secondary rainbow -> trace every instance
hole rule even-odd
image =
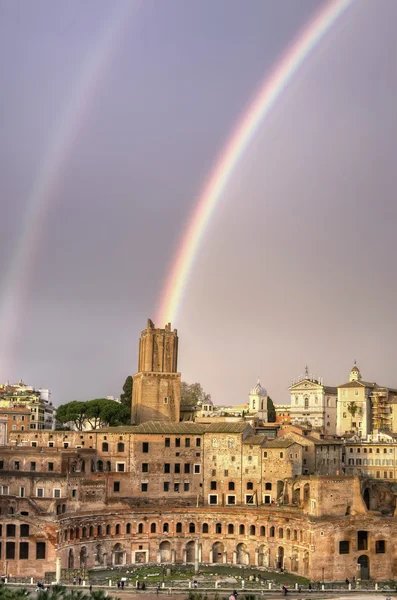
[[[283,55],[264,82],[261,88],[241,120],[236,127],[219,158],[211,175],[200,196],[174,260],[161,297],[161,303],[157,317],[158,324],[174,321],[177,315],[191,270],[209,221],[228,182],[241,157],[262,121],[267,115],[290,80],[310,53],[335,22],[354,0],[332,0],[318,12]]]

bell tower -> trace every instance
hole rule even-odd
[[[133,376],[132,417],[132,423],[136,425],[149,421],[167,421],[180,422],[180,402],[181,374],[177,372],[178,344],[177,329],[171,330],[171,323],[167,324],[164,329],[155,328],[154,324],[149,318],[147,328],[142,332],[139,343],[138,373]]]

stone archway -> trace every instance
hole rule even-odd
[[[309,554],[307,551],[304,553],[303,560],[303,573],[304,577],[307,577],[309,574]]]
[[[370,510],[370,492],[368,488],[367,487],[364,491],[363,496],[364,501],[368,510]]]
[[[250,564],[249,563],[249,553],[248,555],[246,544],[242,543],[237,544],[236,553],[236,560],[237,564],[246,565]]]
[[[219,542],[217,542],[213,544],[212,549],[212,562],[215,563],[223,563],[224,547],[223,543]]]
[[[186,545],[186,562],[189,563],[194,563],[195,559],[195,542],[193,541],[189,541]]]
[[[166,563],[171,562],[171,545],[169,541],[164,541],[160,543],[159,550],[159,554],[160,562],[162,563]]]
[[[276,567],[279,569],[283,569],[284,567],[284,548],[280,546],[279,548],[278,546],[277,562]]]
[[[114,545],[112,553],[113,557],[113,565],[118,566],[124,565],[125,563],[125,552],[121,544],[119,543],[118,543]]]
[[[95,565],[98,566],[103,565],[103,552],[101,544],[98,544],[95,548]]]
[[[80,569],[85,569],[87,565],[87,549],[84,545],[80,550],[79,561],[80,559]]]
[[[361,580],[368,580],[370,577],[370,568],[369,557],[366,555],[361,555],[358,559],[358,564],[360,568],[359,575]]]
[[[73,569],[74,567],[74,554],[72,549],[70,549],[68,555],[68,567],[69,569]]]
[[[258,566],[263,567],[267,567],[268,565],[267,559],[268,555],[268,551],[265,545],[261,545],[258,549]]]

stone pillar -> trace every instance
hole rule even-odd
[[[255,550],[255,563],[254,563],[256,567],[259,565],[259,554],[258,550]]]
[[[195,557],[194,568],[194,572],[196,575],[199,571],[199,556],[200,552],[199,551],[199,543],[197,538],[195,541]]]
[[[161,554],[159,549],[157,552],[157,563],[160,564],[161,564]]]
[[[186,547],[183,551],[183,564],[187,564],[187,554]]]
[[[233,551],[232,560],[232,564],[237,564],[237,552],[235,551]]]
[[[61,579],[61,559],[60,557],[56,557],[56,571],[55,580],[57,584],[60,583]]]
[[[202,561],[202,544],[199,544],[199,563],[203,562]]]
[[[223,554],[223,563],[226,564],[227,564],[227,554],[226,550]]]
[[[212,564],[213,564],[213,550],[211,547],[209,554],[209,563]]]
[[[176,561],[176,551],[177,550],[173,549],[171,551],[171,561],[174,565]]]

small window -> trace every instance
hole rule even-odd
[[[196,447],[200,447],[201,445],[201,438],[196,438]]]
[[[210,484],[210,489],[213,490],[217,490],[217,482],[215,481],[211,481]]]
[[[15,558],[15,542],[6,542],[6,559],[14,560]]]
[[[54,470],[54,464],[53,462],[49,462],[48,465],[48,472],[53,472]]]
[[[195,464],[194,467],[194,474],[200,474],[201,470],[201,465],[199,464]]]
[[[170,483],[168,482],[164,482],[163,484],[163,488],[164,492],[169,492],[170,490]]]
[[[222,534],[222,524],[220,523],[216,523],[216,534]]]
[[[113,486],[113,491],[116,492],[120,492],[120,482],[118,481],[114,481]]]
[[[6,536],[9,537],[15,537],[16,535],[16,528],[15,524],[7,524],[6,529]]]
[[[254,505],[254,495],[250,495],[248,493],[245,497],[245,503],[250,505]]]
[[[148,490],[148,483],[141,483],[141,492],[147,492]]]
[[[117,451],[120,452],[124,452],[125,446],[123,442],[119,442],[117,446]]]
[[[125,472],[125,464],[123,463],[116,463],[116,471],[119,472]]]
[[[180,474],[181,470],[180,469],[180,463],[175,463],[174,466],[174,473],[179,474]]]
[[[185,438],[185,446],[186,448],[190,447],[190,442],[191,442],[190,438]]]
[[[230,491],[234,491],[235,489],[235,483],[232,481],[231,480],[228,484],[228,490]]]
[[[30,471],[36,471],[36,462],[32,461],[31,463],[30,461]]]
[[[208,534],[209,528],[207,523],[203,523],[202,528],[202,533]]]
[[[19,558],[23,560],[29,558],[29,543],[27,542],[20,542],[19,549]]]
[[[217,505],[218,503],[218,499],[217,495],[210,495],[209,498],[209,504],[212,505]]]
[[[149,443],[147,442],[143,442],[142,445],[142,452],[144,453],[148,453],[149,451]]]
[[[191,467],[190,463],[185,463],[184,466],[184,473],[186,474],[190,474],[191,468]]]
[[[180,489],[180,484],[179,482],[175,482],[174,485],[174,492],[179,493]]]
[[[190,488],[190,486],[189,482],[184,482],[184,492],[188,492]]]
[[[44,542],[37,542],[36,545],[36,559],[45,559],[46,557],[46,543]]]
[[[142,463],[142,472],[144,473],[148,473],[149,471],[149,464],[147,463]]]
[[[170,467],[171,467],[170,463],[165,463],[164,466],[164,473],[170,473],[171,471]]]
[[[385,553],[385,540],[377,540],[376,543],[376,552],[377,554],[380,553],[382,554]]]
[[[176,527],[176,533],[182,533],[182,524],[181,522],[177,522]]]
[[[165,447],[170,447],[170,438],[165,438]]]
[[[156,533],[156,523],[151,523],[150,532],[152,533]]]
[[[227,495],[227,504],[230,505],[235,505],[236,503],[236,496],[234,495]]]
[[[61,498],[61,489],[57,488],[56,488],[54,489],[53,490],[53,497],[56,498]]]
[[[349,554],[350,550],[350,542],[348,541],[340,541],[339,544],[339,554]]]
[[[280,458],[284,458],[284,453],[282,452],[280,452]]]
[[[44,498],[44,488],[36,488],[36,497],[42,498],[43,496]]]
[[[109,448],[109,446],[107,442],[103,442],[102,445],[102,452],[108,452]]]
[[[175,438],[175,447],[180,447],[181,445],[181,439],[179,438]]]
[[[247,490],[253,490],[253,482],[247,482]]]
[[[163,400],[163,402],[165,405],[168,404],[168,397],[164,397]]]

